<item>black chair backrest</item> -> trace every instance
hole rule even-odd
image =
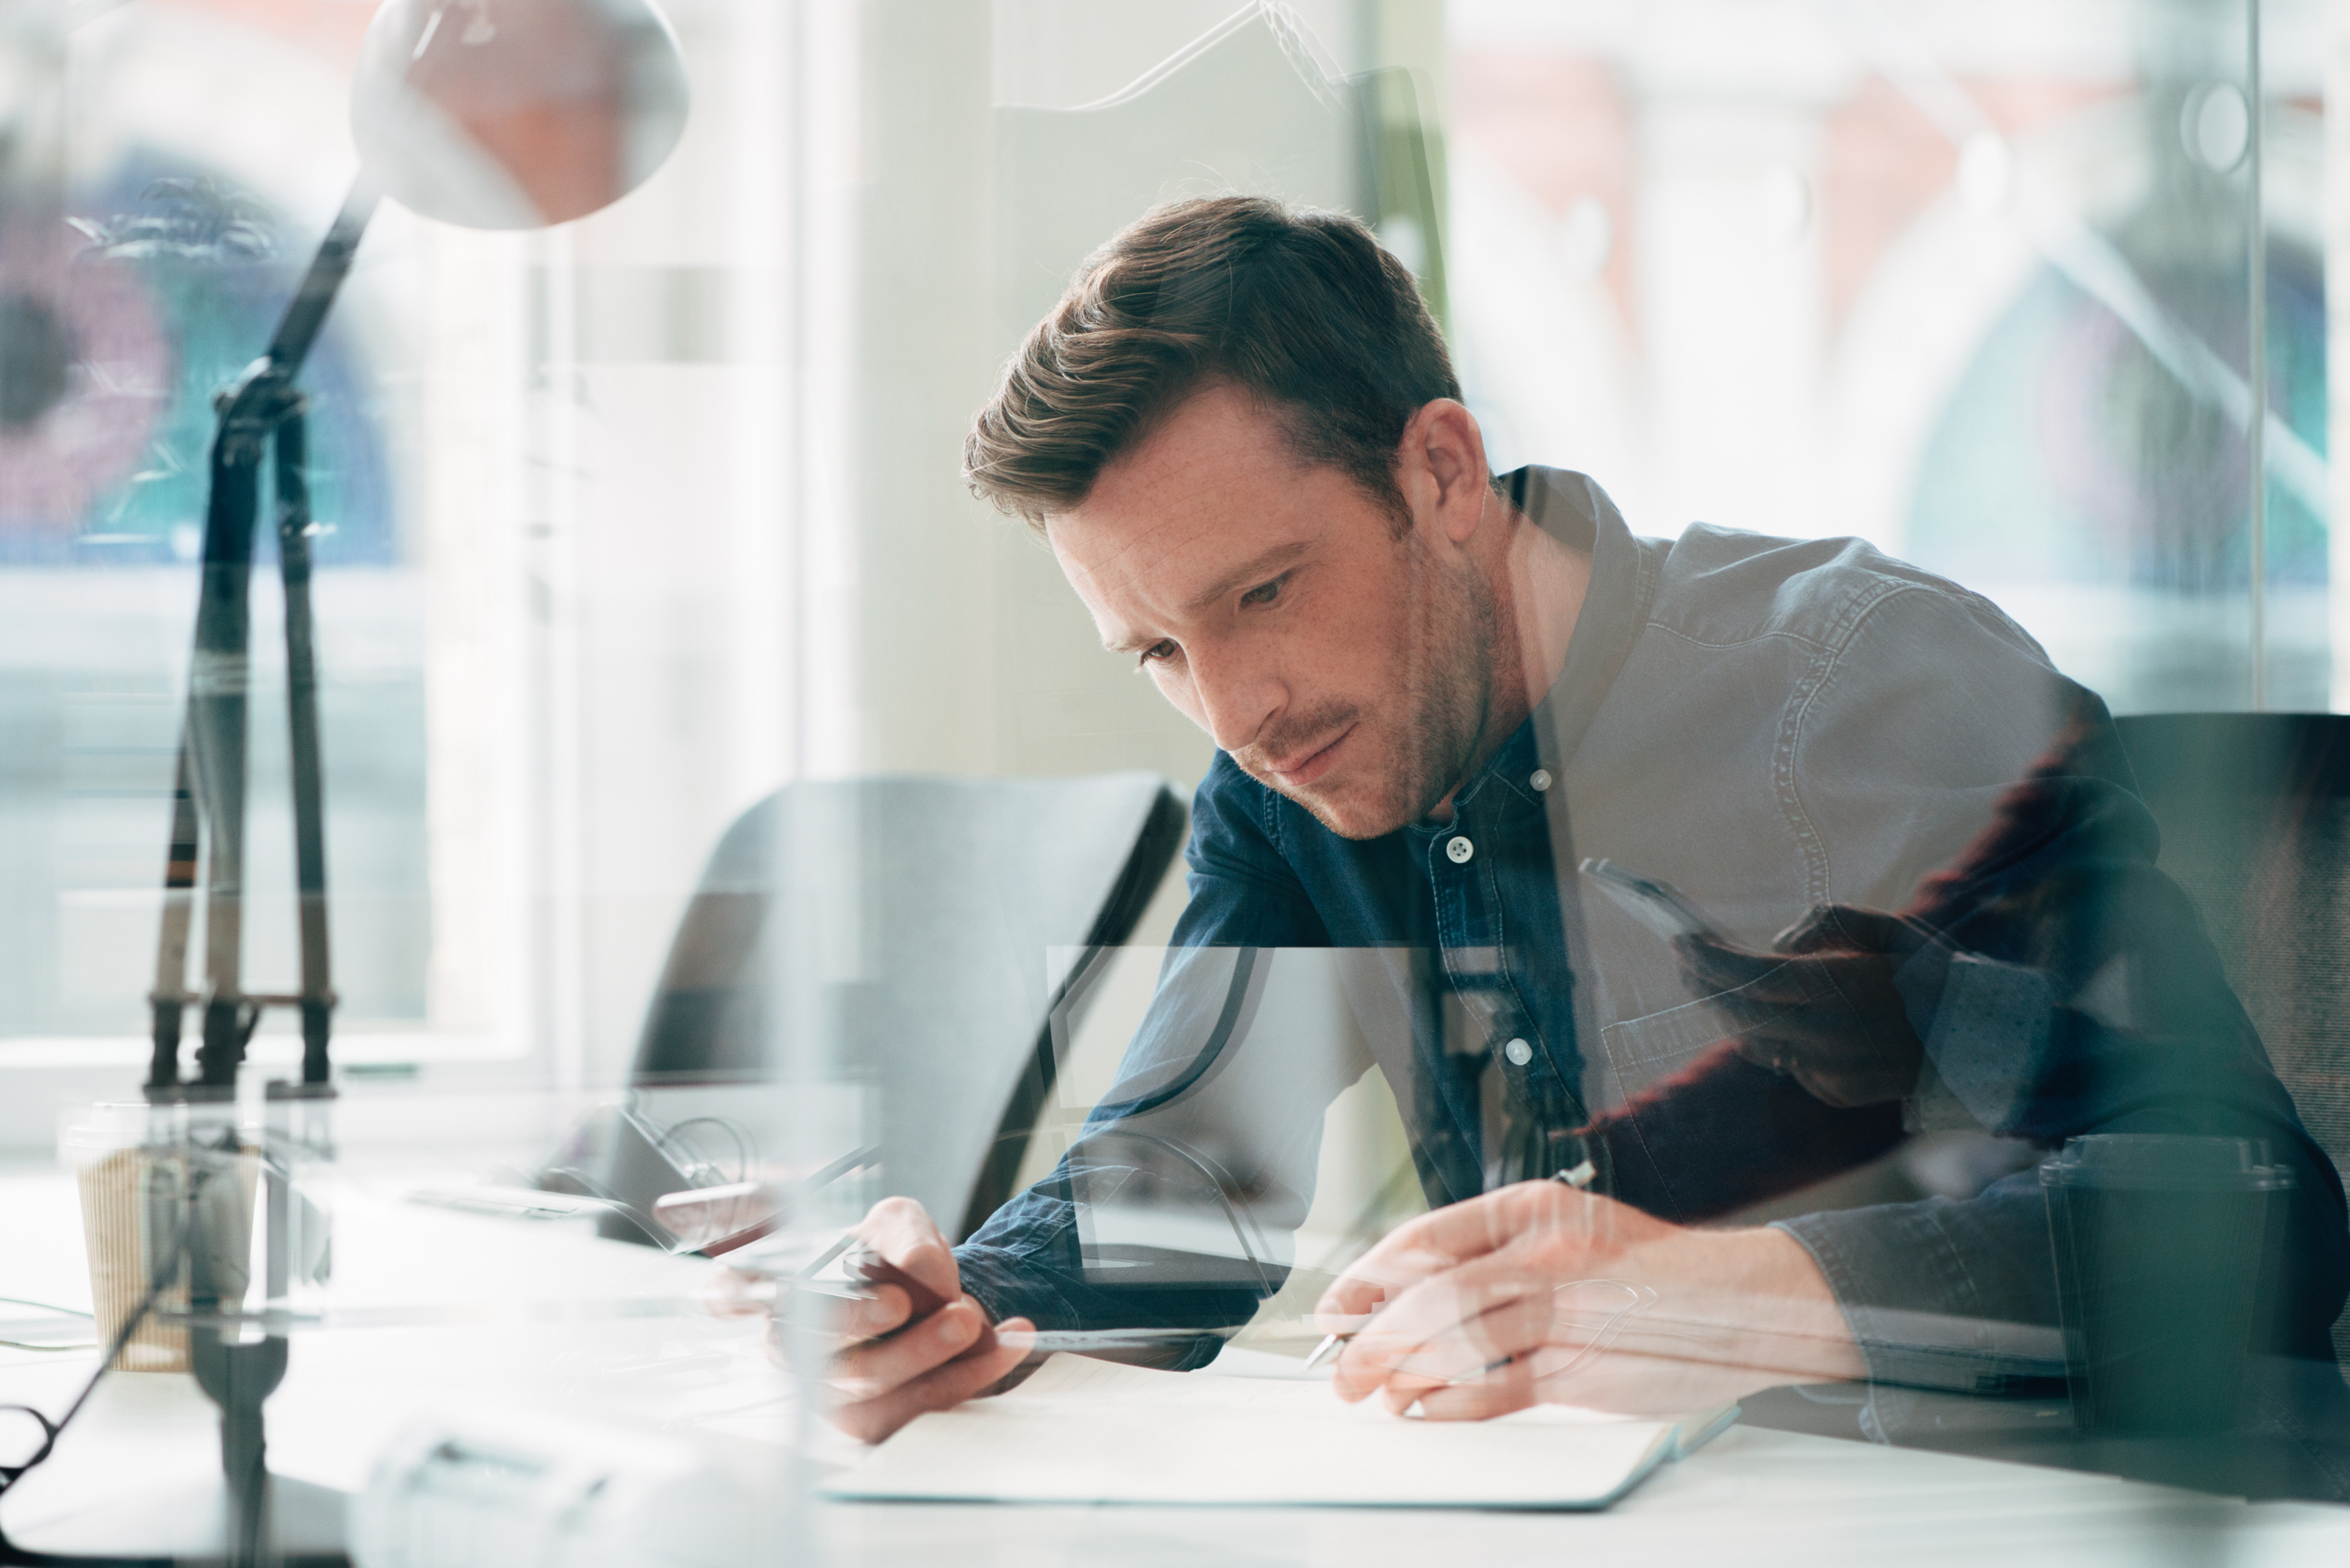
[[[1123,774],[1065,779],[881,778],[795,783],[748,809],[720,840],[679,929],[638,1047],[632,1077],[638,1088],[755,1082],[775,1076],[775,1054],[792,1030],[812,1031],[847,1056],[833,1070],[869,1085],[885,1190],[919,1199],[951,1235],[965,1236],[1006,1199],[1060,1065],[1054,1017],[1069,1007],[1105,950],[1128,940],[1180,843],[1187,814],[1163,779]]]
[[[2340,1168],[2350,1169],[2350,716],[2326,714],[2213,713],[2143,715],[2117,719],[2116,727],[2163,838],[2159,863],[2195,899],[2228,972],[2306,1127]],[[2334,1328],[2337,1351],[2350,1366],[2350,1314]]]

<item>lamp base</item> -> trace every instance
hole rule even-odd
[[[9,1524],[9,1543],[20,1551],[64,1560],[85,1558],[116,1563],[167,1560],[176,1564],[225,1564],[231,1561],[229,1543],[230,1500],[224,1479],[142,1498],[126,1482],[123,1496],[69,1513],[47,1517],[28,1525]],[[289,1478],[270,1477],[265,1559],[276,1568],[346,1568],[346,1496],[341,1491]]]

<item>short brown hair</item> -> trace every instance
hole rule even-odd
[[[1427,401],[1461,395],[1442,337],[1408,271],[1359,221],[1342,213],[1287,207],[1269,198],[1230,196],[1188,200],[1153,209],[1085,260],[1058,306],[1029,335],[966,439],[964,473],[974,493],[1040,526],[1047,513],[1081,504],[1105,467],[1135,446],[1191,392],[1220,380],[1242,387],[1277,412],[1300,459],[1344,471],[1402,523],[1406,514],[1393,464],[1406,424]]]

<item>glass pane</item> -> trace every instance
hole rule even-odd
[[[2147,4],[2066,13],[2043,28],[1987,25],[1936,5],[1876,5],[1796,33],[1767,65],[1639,36],[1588,13],[1470,5],[1454,8],[1455,222],[1460,349],[1471,396],[1509,452],[1567,452],[1647,512],[1799,535],[1852,534],[1991,595],[2119,711],[2252,707],[2251,493],[2247,444],[2251,153],[2245,7]],[[2328,706],[2320,163],[2311,47],[2272,51],[2262,164],[2267,216],[2266,706]],[[2272,36],[2307,41],[2316,11],[2278,7]]]
[[[363,1501],[359,1560],[529,1529],[630,1549],[629,1498],[686,1498],[713,1561],[1131,1555],[1100,1511],[899,1506],[913,1498],[1196,1505],[1151,1519],[1146,1555],[1456,1554],[1648,1479],[1683,1499],[1784,1491],[1851,1529],[2012,1546],[2009,1501],[2133,1547],[2282,1516],[2233,1500],[2350,1501],[2344,974],[2350,555],[2332,550],[2329,244],[2350,206],[2341,127],[2324,115],[2345,32],[2313,0],[0,0],[0,1209],[29,1221],[0,1401],[60,1413],[120,1341],[208,1445],[205,1388],[268,1386],[270,1462]],[[27,1549],[155,1556],[130,1510],[44,1514]],[[166,1439],[130,1397],[94,1399],[53,1462]],[[1669,1558],[1753,1527],[1629,1493]],[[349,255],[315,342],[288,380],[260,359]],[[304,781],[303,556],[322,786]]]

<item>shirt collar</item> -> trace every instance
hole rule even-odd
[[[1455,834],[1471,823],[1506,825],[1540,812],[1544,794],[1533,784],[1534,774],[1542,766],[1535,727],[1532,718],[1523,722],[1468,783],[1455,793],[1453,816],[1442,824],[1424,817],[1409,825],[1414,832],[1428,837]]]
[[[1610,498],[1596,483],[1580,472],[1530,466],[1505,474],[1499,482],[1511,504],[1559,543],[1592,556],[1593,568],[1560,674],[1534,711],[1456,794],[1451,821],[1415,820],[1408,827],[1426,838],[1455,832],[1474,815],[1507,822],[1544,806],[1546,792],[1532,783],[1538,769],[1556,775],[1592,720],[1629,650],[1654,596],[1653,567]]]
[[[1504,476],[1499,481],[1510,503],[1560,544],[1590,553],[1593,569],[1560,673],[1532,719],[1542,765],[1558,773],[1575,751],[1621,668],[1646,618],[1656,590],[1654,559],[1631,535],[1617,506],[1596,482],[1580,472],[1527,466]]]

